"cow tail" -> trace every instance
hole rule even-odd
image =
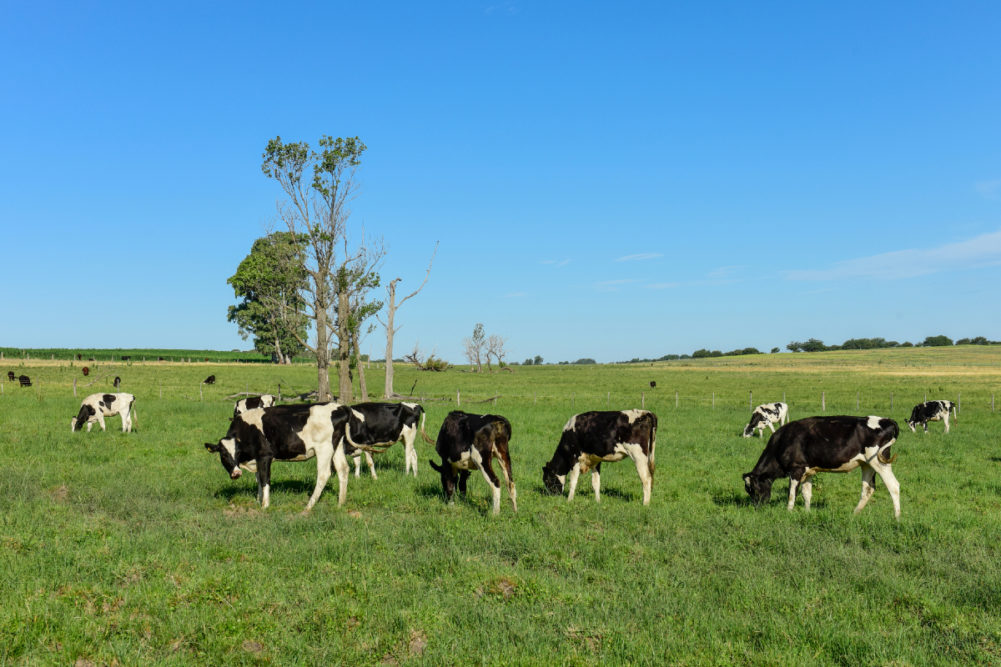
[[[650,452],[648,458],[648,466],[651,479],[654,475],[655,469],[655,458],[656,436],[656,423],[655,421],[651,428],[650,445]]]
[[[429,437],[426,433],[425,428],[426,414],[422,407],[421,411],[420,430],[421,434],[426,443],[433,445],[437,443]]]
[[[880,463],[888,465],[893,463],[897,459],[897,455],[895,452],[890,458],[886,458],[883,452],[886,449],[891,445],[888,445],[883,448],[877,451],[877,458]]]
[[[132,417],[133,420],[137,421],[137,412],[135,408],[135,401],[134,398],[132,402],[130,405],[129,410],[131,411]]]

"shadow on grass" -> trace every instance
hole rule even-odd
[[[989,460],[993,462],[997,462],[1001,463],[1001,456],[992,456],[988,458],[990,459]]]
[[[307,496],[311,495],[315,486],[315,481],[311,482],[300,480],[289,480],[285,481],[272,481],[270,485],[272,494],[281,493],[303,494]],[[231,484],[218,490],[214,494],[215,498],[220,498],[230,501],[238,497],[249,497],[257,499],[257,486],[256,482],[252,484]],[[328,481],[328,490],[331,485]]]

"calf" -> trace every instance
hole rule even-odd
[[[270,483],[270,470],[272,461],[303,461],[315,457],[317,465],[316,485],[304,511],[309,512],[320,496],[330,476],[332,467],[337,473],[339,484],[339,506],[344,505],[349,471],[343,434],[348,420],[347,408],[336,403],[299,404],[250,409],[233,417],[227,435],[216,444],[204,443],[207,451],[219,453],[222,465],[232,479],[238,479],[242,473],[241,468],[256,473],[258,488],[257,498],[264,510],[269,507]]]
[[[497,457],[506,482],[514,511],[517,511],[516,492],[509,454],[509,444],[512,432],[510,422],[502,416],[469,414],[461,411],[453,411],[448,414],[439,432],[436,444],[436,451],[442,460],[441,465],[429,460],[432,468],[440,473],[443,490],[448,501],[452,502],[457,482],[460,493],[466,495],[466,484],[471,470],[480,470],[492,491],[492,514],[499,514],[501,493],[500,482],[491,465],[492,458]]]
[[[598,411],[582,413],[571,417],[564,427],[560,441],[552,458],[543,468],[543,481],[548,491],[554,494],[562,494],[569,472],[569,488],[568,501],[573,499],[579,475],[591,471],[593,488],[596,502],[600,502],[600,468],[602,463],[619,461],[628,456],[634,461],[643,489],[643,504],[648,505],[650,501],[654,471],[655,445],[657,418],[651,411],[633,409],[622,411]]]
[[[780,426],[785,425],[788,421],[788,405],[782,402],[776,402],[757,406],[752,413],[751,418],[743,432],[743,437],[748,438],[757,430],[759,438],[763,436],[763,430],[767,426],[774,435],[775,429],[774,424],[778,422]]]
[[[14,372],[12,371],[8,371],[7,376],[9,381],[13,382],[16,381],[16,377]]]
[[[261,394],[263,395],[243,398],[236,402],[233,417],[252,409],[273,407],[276,400],[274,396],[269,394]]]
[[[23,374],[18,377],[19,387],[28,387],[32,386],[32,384],[29,376]]]
[[[71,420],[71,432],[79,431],[86,422],[87,432],[91,431],[93,423],[98,422],[102,431],[106,431],[105,418],[119,414],[122,420],[122,432],[132,432],[132,419],[136,414],[134,406],[135,396],[129,393],[98,393],[87,396],[82,402],[78,415]]]
[[[958,415],[956,409],[956,404],[947,400],[933,400],[916,405],[913,409],[910,417],[906,422],[912,432],[916,432],[916,425],[921,424],[926,434],[929,430],[927,425],[929,421],[944,421],[944,433],[949,433],[950,429],[949,420],[950,411],[958,422]]]
[[[210,385],[215,383],[216,379],[214,375],[209,375],[203,382],[203,384],[210,384]]]
[[[422,407],[414,403],[382,403],[371,402],[351,405],[350,422],[345,433],[348,442],[356,451],[354,456],[355,476],[360,476],[360,468],[361,454],[365,455],[373,480],[377,478],[371,453],[381,453],[397,442],[403,441],[405,449],[405,475],[412,470],[415,478],[417,474],[417,453],[414,445],[418,430],[427,443],[434,444],[424,430],[425,415]]]
[[[756,505],[769,501],[772,482],[783,475],[790,478],[788,509],[794,508],[797,489],[801,488],[805,506],[809,510],[812,494],[812,476],[821,471],[846,472],[862,466],[862,490],[860,500],[854,511],[860,512],[873,494],[875,474],[879,474],[890,493],[896,519],[900,517],[899,486],[890,466],[896,456],[890,457],[889,452],[899,434],[898,425],[894,420],[880,417],[828,416],[813,417],[791,422],[772,435],[753,470],[743,476],[745,489]]]

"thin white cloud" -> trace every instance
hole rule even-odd
[[[669,289],[679,287],[682,283],[674,282],[663,282],[659,283],[654,283],[643,286],[648,289],[653,289],[658,290]]]
[[[551,265],[557,267],[557,268],[565,266],[570,263],[571,259],[567,258],[562,260],[552,260],[548,259],[546,260],[542,260],[540,263],[544,265]]]
[[[663,253],[639,253],[620,257],[615,260],[617,262],[642,261],[663,257]]]
[[[838,262],[826,269],[794,270],[784,272],[785,279],[797,281],[816,281],[850,279],[904,279],[948,271],[1001,265],[1001,230],[967,240],[928,249],[908,249]]]
[[[995,180],[980,181],[975,184],[975,188],[979,194],[988,199],[998,199],[1001,195],[1001,179],[993,179]]]

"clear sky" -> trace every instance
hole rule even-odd
[[[442,242],[426,289],[400,310],[396,357],[414,348],[462,362],[462,340],[481,321],[487,333],[506,336],[510,361],[541,355],[550,362],[588,357],[606,361],[752,346],[765,350],[815,336],[830,344],[859,336],[918,342],[931,335],[1001,339],[1001,4],[994,2],[553,2],[456,0],[451,2],[64,2],[0,0],[0,346],[249,349],[225,315],[235,298],[226,280],[275,218],[279,188],[260,172],[261,155],[269,138],[315,143],[321,135],[358,136],[368,145],[350,224],[386,241],[385,279],[402,277],[401,292],[419,285],[436,241]],[[382,330],[367,337],[362,350],[383,356]]]

